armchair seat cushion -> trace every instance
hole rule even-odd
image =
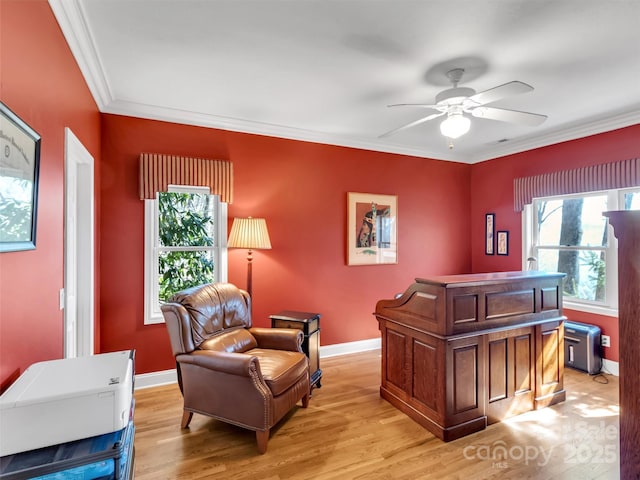
[[[303,353],[297,352],[256,348],[245,352],[247,354],[259,358],[260,369],[265,382],[274,396],[278,396],[289,388],[308,373],[308,362],[307,358]]]

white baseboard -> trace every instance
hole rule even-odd
[[[381,348],[381,338],[377,338],[344,343],[320,346],[320,358],[325,358],[373,350]],[[147,388],[169,384],[177,383],[177,374],[175,369],[168,370],[136,375],[135,380],[135,388],[140,389]],[[602,372],[616,376],[619,376],[619,366],[618,362],[612,361],[604,358]]]
[[[381,338],[371,339],[324,346],[320,346],[320,358],[325,358],[342,355],[367,351],[381,348]],[[169,370],[141,374],[135,375],[135,390],[140,389],[153,387],[170,384],[177,383],[177,374],[174,368]]]
[[[321,346],[320,349],[320,358],[326,358],[335,356],[355,353],[373,350],[381,348],[381,338],[373,338],[375,339],[370,339],[337,344]]]
[[[135,375],[135,390],[140,389],[170,384],[177,383],[177,374],[176,369],[172,369],[168,370]]]
[[[606,359],[603,359],[602,372],[603,373],[607,373],[615,376],[619,376],[619,363],[617,362]]]

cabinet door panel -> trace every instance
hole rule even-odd
[[[533,339],[534,331],[531,327],[487,335],[489,348],[487,371],[488,370],[490,389],[487,400],[487,411],[488,423],[494,423],[504,419],[533,409],[534,405],[533,377],[535,372],[535,365],[533,361],[533,352],[534,346]]]
[[[458,347],[453,349],[454,378],[453,405],[453,413],[458,414],[479,407],[478,398],[478,386],[479,382],[478,373],[478,344]]]
[[[542,332],[541,336],[542,344],[542,349],[543,355],[541,356],[542,364],[542,385],[556,384],[559,380],[559,359],[557,353],[553,350],[559,350],[558,333],[556,329],[548,332]]]
[[[507,355],[508,351],[507,338],[488,342],[488,353],[489,357],[488,361],[489,387],[489,402],[493,402],[502,399],[507,398],[508,394],[508,370],[507,372],[508,362]]]
[[[386,345],[387,349],[386,362],[386,378],[387,382],[395,386],[401,390],[406,390],[406,373],[405,369],[406,357],[406,336],[403,334],[394,330],[386,329]]]
[[[563,322],[539,325],[536,328],[536,367],[538,371],[535,388],[536,398],[536,408],[541,408],[565,400],[566,394],[563,386],[564,364],[564,327]]]
[[[517,336],[513,339],[514,357],[514,394],[520,394],[533,391],[534,387],[533,381],[535,369],[535,365],[533,361],[533,330],[529,334]]]
[[[434,411],[438,411],[437,401],[439,392],[437,386],[438,371],[437,366],[437,349],[433,346],[427,344],[413,338],[413,365],[412,372],[413,392],[412,396],[417,400]]]

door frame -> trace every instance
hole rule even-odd
[[[94,159],[88,151],[68,127],[65,130],[65,196],[64,229],[64,358],[93,355],[94,351],[95,296],[94,292],[95,278],[94,167]]]

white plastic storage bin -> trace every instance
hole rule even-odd
[[[125,428],[130,420],[133,395],[134,367],[134,351],[130,350],[83,357],[46,361],[33,364],[0,396],[0,457],[26,451],[117,431]]]

